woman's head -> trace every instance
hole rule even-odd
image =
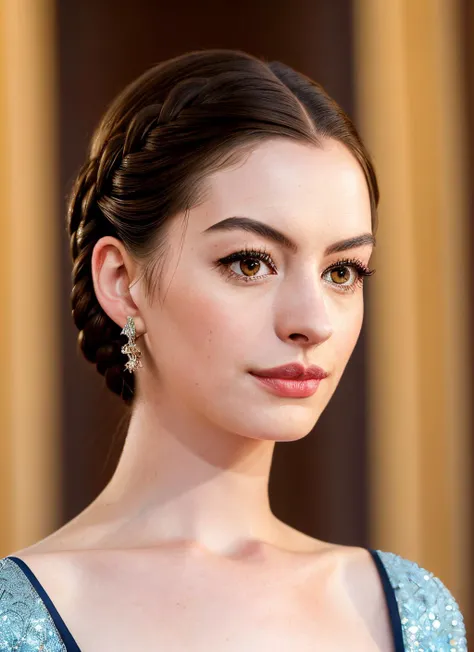
[[[354,348],[362,324],[363,300],[357,264],[367,265],[372,246],[366,244],[341,253],[328,251],[336,242],[375,231],[378,189],[370,159],[349,119],[320,86],[280,63],[268,64],[241,52],[215,50],[189,53],[152,68],[124,90],[107,111],[93,139],[89,156],[78,177],[70,199],[68,219],[74,265],[72,305],[83,353],[105,376],[108,387],[130,404],[135,394],[197,413],[228,430],[262,437],[271,414],[281,423],[283,438],[313,423],[330,398]],[[268,393],[248,371],[296,361],[323,366],[330,374],[313,397],[305,399],[280,398]],[[126,357],[119,351],[126,340],[120,333],[128,315],[134,316],[144,367],[134,376],[125,370]],[[252,230],[248,222],[226,221],[227,229],[215,225],[234,217],[256,220],[286,235],[293,245],[274,242]],[[232,262],[228,256],[246,249],[259,253]],[[358,261],[344,265],[339,261],[354,258]],[[259,420],[248,419],[254,408]],[[264,248],[270,257],[259,258]]]

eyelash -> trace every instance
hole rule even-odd
[[[257,259],[266,263],[272,270],[276,271],[276,266],[273,261],[271,253],[267,251],[264,246],[260,250],[250,249],[246,248],[240,251],[233,253],[226,257],[216,261],[216,267],[219,267],[221,272],[226,275],[228,279],[235,278],[244,282],[254,282],[266,278],[273,274],[266,274],[262,276],[254,276],[246,277],[236,273],[230,269],[230,265],[235,262],[250,259]],[[339,291],[346,292],[354,292],[358,287],[363,285],[364,278],[373,275],[376,269],[370,269],[358,259],[354,258],[352,259],[343,259],[338,261],[325,270],[324,274],[340,268],[351,267],[356,271],[357,277],[355,282],[350,285],[346,285],[334,284]]]

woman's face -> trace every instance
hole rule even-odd
[[[339,252],[328,253],[329,248],[339,242],[371,233],[371,216],[369,194],[363,171],[347,149],[336,141],[326,141],[323,149],[279,138],[257,145],[240,163],[209,176],[206,200],[190,211],[186,228],[180,215],[171,222],[168,237],[169,247],[157,301],[148,303],[139,283],[131,291],[147,330],[138,343],[144,352],[143,369],[138,370],[138,388],[160,405],[177,409],[210,426],[251,438],[294,441],[310,432],[335,390],[359,336],[363,319],[363,290],[357,264],[367,267],[373,246],[370,242]],[[276,395],[248,372],[290,363],[317,364],[329,373],[312,396],[298,398]],[[293,247],[241,228],[218,229],[219,222],[235,217],[246,218],[281,232]],[[258,252],[244,255],[241,260],[225,261],[229,256],[246,249]],[[263,250],[267,256],[264,260],[258,257]]]

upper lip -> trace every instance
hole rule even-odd
[[[315,365],[311,365],[307,367],[300,363],[289,363],[280,366],[268,369],[261,369],[250,372],[254,375],[265,377],[289,379],[307,380],[312,379],[325,379],[329,374],[321,368]]]

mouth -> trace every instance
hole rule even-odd
[[[272,393],[279,396],[294,398],[305,398],[313,395],[317,390],[321,381],[321,378],[311,378],[306,380],[302,379],[290,379],[260,376],[250,372],[257,382]]]
[[[306,367],[302,364],[298,362],[290,363],[276,367],[265,369],[253,370],[249,373],[258,377],[288,380],[303,381],[318,380],[322,380],[328,376],[327,372],[319,366],[313,365]]]

